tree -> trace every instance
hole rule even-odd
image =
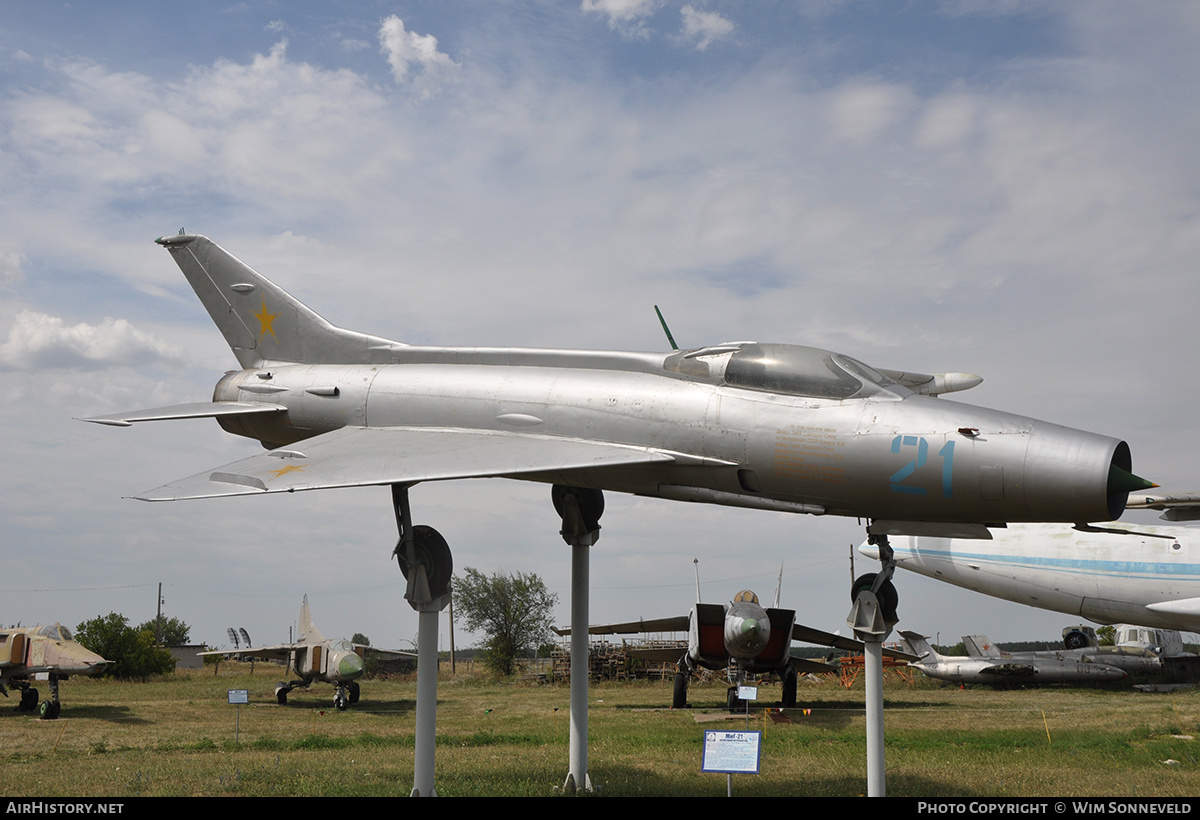
[[[513,673],[515,659],[549,638],[553,610],[559,596],[548,591],[542,580],[535,574],[494,574],[487,576],[473,568],[465,567],[463,575],[455,578],[452,589],[455,608],[465,628],[470,631],[481,631],[486,637],[484,645],[486,664],[499,674],[507,676]]]
[[[1112,625],[1097,627],[1096,632],[1098,639],[1098,645],[1103,646],[1111,646],[1115,645],[1115,640],[1116,628]]]
[[[169,618],[160,615],[140,625],[136,628],[138,632],[147,631],[156,637],[160,646],[183,646],[189,642],[190,634],[190,626],[178,618]]]
[[[175,669],[175,660],[170,653],[153,645],[155,636],[150,632],[137,630],[129,626],[125,616],[112,612],[106,616],[101,616],[79,624],[75,631],[75,637],[78,642],[111,662],[103,674],[123,678],[146,678],[154,674],[167,674]]]

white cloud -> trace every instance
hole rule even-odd
[[[609,27],[625,37],[644,39],[650,37],[651,31],[644,18],[651,17],[662,7],[664,0],[582,0],[580,9],[586,13],[593,13],[606,17]]]
[[[22,264],[25,258],[23,253],[6,247],[0,242],[0,288],[18,282],[22,277]]]
[[[437,38],[432,35],[421,35],[406,29],[401,18],[393,14],[382,23],[379,32],[381,51],[385,54],[397,84],[402,85],[409,81],[410,69],[415,66],[421,68],[421,76],[412,80],[412,86],[425,100],[437,93],[443,83],[452,79],[459,67],[447,54],[439,51]]]
[[[128,320],[106,318],[98,325],[83,323],[68,327],[60,318],[31,310],[25,310],[16,316],[8,337],[0,346],[0,366],[15,369],[71,368],[79,366],[177,364],[187,361],[181,350],[135,328]]]
[[[865,142],[879,135],[896,124],[900,119],[910,112],[915,102],[911,89],[898,84],[853,82],[835,90],[832,101],[833,135],[840,139],[846,139],[856,142]]]
[[[698,10],[690,5],[685,5],[681,10],[683,23],[681,37],[683,42],[694,42],[693,50],[704,51],[711,44],[717,40],[730,36],[734,30],[734,24],[729,20],[716,13]]]

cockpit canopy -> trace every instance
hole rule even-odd
[[[73,641],[72,634],[68,628],[57,623],[50,625],[38,627],[36,634],[41,637],[45,637],[57,641]]]
[[[839,400],[886,392],[901,396],[909,392],[875,369],[848,356],[817,348],[794,345],[743,342],[734,344],[683,351],[668,357],[664,364],[665,369],[687,377],[765,392]]]

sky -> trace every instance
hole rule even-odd
[[[191,624],[193,640],[222,647],[227,626],[246,628],[257,645],[287,641],[306,593],[317,625],[329,638],[364,632],[376,646],[408,648],[418,630],[391,553],[397,536],[386,487],[147,505],[128,496],[261,451],[206,419],[113,429],[80,423],[78,417],[209,399],[214,383],[237,363],[169,256],[151,240],[181,230],[206,234],[337,325],[414,344],[666,350],[652,305],[660,305],[682,347],[742,339],[823,346],[891,370],[979,373],[986,381],[959,399],[1126,439],[1138,473],[1174,490],[1196,489],[1198,379],[1191,370],[1200,252],[1199,8],[1195,3],[928,2],[585,0],[581,2],[214,2],[175,12],[151,2],[0,3],[0,373],[6,402],[0,425],[0,623],[78,622],[117,610],[136,624],[153,617],[160,582],[166,614]],[[859,522],[610,495],[591,563],[593,623],[684,614],[695,598],[695,565],[706,601],[725,601],[747,586],[771,600],[782,566],[782,601],[813,627],[846,632],[851,546],[864,538]],[[558,622],[568,621],[570,562],[545,485],[496,479],[424,484],[411,491],[415,519],[444,533],[459,568],[538,574],[559,597]],[[1052,639],[1073,620],[900,573],[900,625],[952,642],[978,632],[997,640]]]

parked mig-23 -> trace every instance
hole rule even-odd
[[[837,669],[821,662],[790,657],[791,644],[793,640],[862,652],[861,642],[796,624],[794,610],[779,608],[778,598],[773,607],[764,609],[753,591],[743,590],[727,605],[695,603],[688,615],[588,627],[589,634],[637,634],[687,631],[688,648],[633,648],[626,651],[632,656],[651,661],[677,663],[677,671],[674,678],[673,708],[686,708],[689,678],[698,669],[727,670],[731,686],[728,692],[729,709],[737,708],[737,688],[752,674],[776,673],[782,681],[782,706],[789,708],[796,707],[798,672],[829,672]],[[555,630],[558,635],[570,635],[571,629]]]
[[[60,715],[59,682],[73,675],[95,675],[101,673],[110,662],[75,641],[69,629],[56,623],[51,625],[0,629],[0,693],[8,696],[7,688],[21,690],[21,697],[16,711],[29,712],[38,708],[39,691],[31,684],[39,679],[49,681],[51,697],[40,704],[40,716],[45,719],[55,719]]]
[[[930,375],[877,369],[839,353],[797,345],[738,342],[664,353],[412,346],[335,327],[207,238],[183,233],[156,240],[170,252],[230,345],[242,368],[220,379],[210,402],[94,417],[87,420],[122,427],[138,421],[215,417],[224,430],[258,440],[270,451],[141,494],[152,501],[390,484],[395,498],[420,481],[503,476],[553,484],[556,511],[579,532],[598,531],[603,490],[767,510],[864,518],[877,541],[897,533],[988,538],[987,526],[1016,521],[1094,522],[1119,517],[1130,491],[1153,486],[1132,474],[1129,447],[1119,440],[1008,413],[936,399],[937,395],[974,386],[981,379],[961,374]]]
[[[363,656],[368,653],[396,657],[417,657],[410,653],[378,649],[342,639],[326,639],[312,622],[307,596],[304,596],[300,613],[298,643],[252,648],[224,650],[197,653],[202,656],[236,656],[264,658],[288,661],[291,669],[301,679],[290,682],[280,681],[275,690],[278,705],[286,705],[288,693],[297,688],[307,688],[315,681],[331,683],[335,688],[334,703],[337,709],[344,711],[348,705],[358,703],[360,695],[360,687],[357,681],[364,673]]]

